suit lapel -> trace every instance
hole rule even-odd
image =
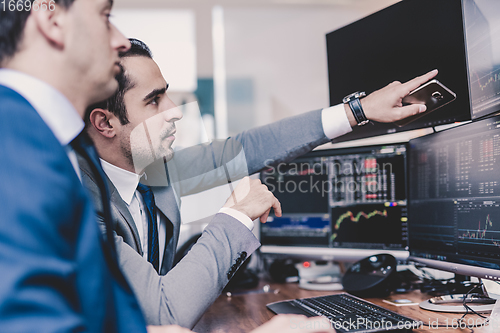
[[[106,178],[110,192],[112,212],[115,220],[113,224],[118,234],[125,238],[125,235],[132,235],[134,245],[134,249],[142,255],[143,252],[138,231],[131,215],[126,205],[126,204],[120,196],[116,188],[106,175]],[[80,167],[87,175],[90,180],[95,184],[95,180],[88,164],[81,156],[78,156],[78,163]],[[121,232],[117,229],[123,229],[126,232]],[[126,241],[131,247],[130,241]]]
[[[155,198],[156,205],[159,211],[167,220],[167,236],[161,270],[161,274],[164,274],[172,268],[180,228],[180,215],[175,194],[171,186],[162,186],[160,187],[152,187]],[[168,225],[169,221],[171,225]]]
[[[135,249],[139,254],[143,255],[142,246],[141,247],[140,237],[135,223],[126,204],[120,196],[113,184],[110,185],[111,193],[111,201],[112,207],[118,212],[117,217],[119,217],[119,221],[117,221],[119,227],[127,226],[132,233],[135,243]]]
[[[179,209],[176,204],[176,200],[174,192],[171,186],[162,187],[152,187],[152,188],[154,194],[157,207],[173,224],[177,223],[179,219]]]

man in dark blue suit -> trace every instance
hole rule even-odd
[[[84,127],[82,116],[86,106],[111,95],[118,86],[114,77],[121,68],[117,65],[119,51],[128,50],[129,42],[108,21],[112,2],[107,0],[47,1],[36,0],[33,4],[33,11],[27,11],[28,1],[16,1],[17,8],[0,8],[0,127],[0,175],[2,179],[0,189],[0,332],[146,332],[146,326],[133,294],[113,262],[114,248],[100,236],[91,202],[80,183],[75,153],[69,145]]]

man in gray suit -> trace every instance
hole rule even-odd
[[[252,233],[254,219],[265,221],[271,208],[255,210],[259,201],[271,201],[277,215],[281,214],[280,204],[260,181],[244,178],[224,207],[214,217],[190,252],[172,269],[180,228],[179,197],[197,192],[257,172],[267,166],[290,160],[305,153],[337,136],[347,133],[358,123],[348,106],[340,105],[327,109],[314,111],[242,133],[232,138],[192,147],[176,153],[174,159],[171,147],[174,140],[175,122],[183,116],[166,94],[168,87],[147,46],[136,40],[131,40],[132,48],[121,56],[124,75],[118,78],[120,88],[112,98],[87,109],[87,131],[94,141],[109,181],[114,219],[115,242],[129,244],[121,247],[118,260],[138,299],[148,324],[177,324],[184,327],[193,327],[204,312],[213,302],[241,264],[260,244]],[[362,99],[362,107],[368,119],[383,122],[391,122],[425,111],[425,107],[416,105],[402,107],[401,101],[409,92],[436,75],[437,70],[403,84],[396,82]],[[97,210],[101,209],[100,198],[93,176],[84,161],[80,161],[83,182],[91,191]]]

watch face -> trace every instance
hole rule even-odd
[[[358,98],[366,96],[366,94],[365,92],[361,92],[357,91],[343,98],[343,103],[347,103],[354,98]]]
[[[356,93],[349,94],[348,96],[344,97],[343,102],[344,103],[348,103],[352,98],[356,96],[359,92],[354,92]]]

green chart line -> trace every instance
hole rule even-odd
[[[359,222],[360,218],[363,217],[368,220],[369,219],[377,215],[384,216],[382,217],[387,217],[387,210],[382,211],[376,210],[374,210],[374,211],[367,214],[366,213],[361,211],[355,217],[354,215],[351,211],[347,211],[347,212],[341,215],[340,215],[335,224],[334,229],[338,230],[345,219],[350,218],[351,222],[355,222],[355,223]],[[335,240],[338,235],[336,232],[332,234],[331,239],[332,241]]]

